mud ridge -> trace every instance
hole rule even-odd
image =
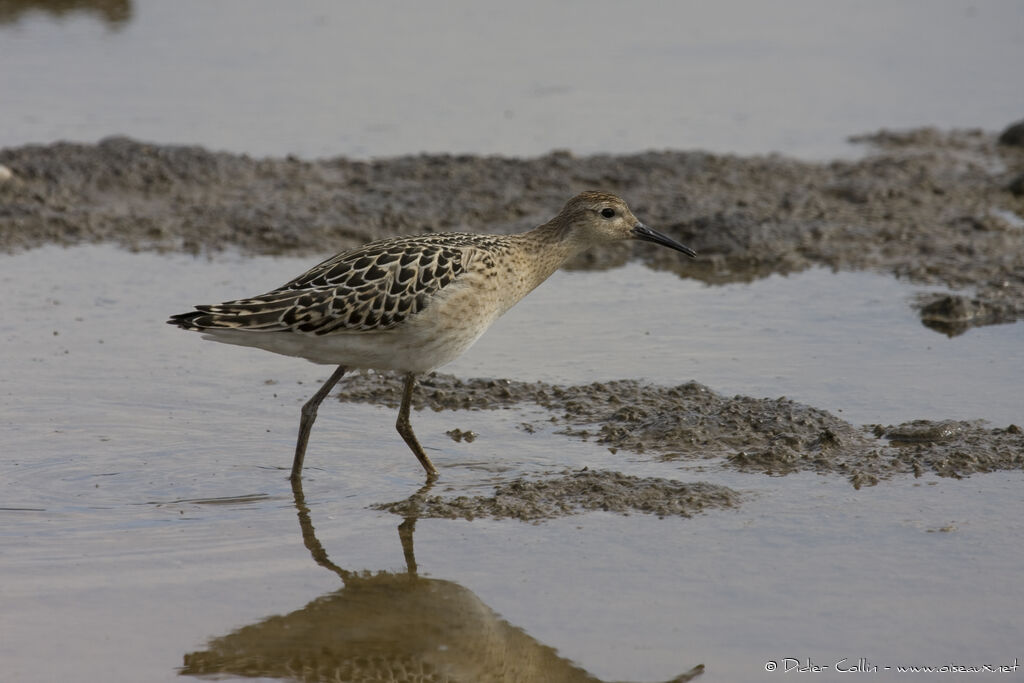
[[[461,379],[436,372],[423,378],[414,399],[414,408],[435,410],[498,409],[529,402],[549,410],[563,435],[596,443],[613,451],[621,449],[666,461],[706,461],[742,471],[779,475],[805,471],[845,476],[853,486],[872,485],[898,474],[926,475],[961,478],[975,473],[1024,469],[1024,430],[1012,424],[1000,429],[981,421],[920,420],[899,425],[854,426],[828,412],[781,397],[775,399],[720,395],[696,381],[667,388],[630,379],[573,386],[491,379]],[[340,400],[398,406],[401,394],[401,378],[375,373],[348,378],[341,386]]]
[[[608,511],[623,514],[638,512],[655,515],[661,518],[672,516],[689,517],[709,509],[736,507],[741,495],[728,487],[701,482],[686,483],[655,477],[638,477],[610,471],[585,470],[549,475],[539,479],[518,478],[497,486],[492,496],[464,496],[450,497],[420,493],[403,501],[373,505],[374,508],[413,518],[427,517],[460,519],[490,518],[497,519],[510,518],[534,522],[591,511]]]

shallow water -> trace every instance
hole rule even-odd
[[[0,656],[10,680],[176,680],[185,655],[205,649],[209,640],[276,614],[290,614],[342,587],[338,576],[317,565],[305,547],[287,474],[299,407],[328,369],[253,350],[217,345],[163,324],[168,313],[273,286],[304,269],[312,259],[162,256],[91,245],[72,249],[49,247],[0,259],[4,296],[0,328],[6,363],[0,383],[0,569],[2,597]],[[503,620],[604,680],[664,680],[703,662],[707,681],[759,680],[768,661],[787,657],[827,665],[865,657],[878,666],[1012,664],[1022,642],[1020,568],[1024,562],[1019,514],[1024,473],[1004,472],[961,480],[900,478],[855,492],[843,478],[803,474],[775,478],[731,472],[710,463],[661,462],[557,435],[541,408],[414,414],[414,425],[442,473],[441,492],[475,494],[520,474],[585,467],[724,484],[745,493],[742,507],[681,520],[594,513],[544,522],[419,520],[414,536],[419,574],[494,612]],[[986,418],[998,424],[1023,421],[1015,390],[1023,381],[1022,324],[978,328],[951,340],[921,326],[908,303],[918,288],[870,273],[834,274],[819,270],[742,285],[711,287],[634,266],[603,272],[558,274],[514,309],[450,370],[462,376],[501,376],[571,383],[640,376],[665,385],[695,379],[723,392],[789,397],[840,413],[853,423],[928,418]],[[396,517],[366,506],[408,497],[422,484],[420,470],[393,429],[393,409],[328,401],[312,435],[304,491],[315,533],[332,561],[348,570],[405,570]],[[443,434],[454,427],[480,433],[477,441],[457,443]],[[449,622],[433,625],[444,638],[456,638]]]
[[[856,424],[895,423],[918,418],[987,419],[1000,426],[1024,420],[1019,388],[1024,382],[1024,324],[977,327],[950,339],[923,326],[911,305],[915,293],[946,290],[912,285],[870,272],[833,272],[819,268],[788,276],[775,275],[751,284],[708,286],[634,264],[609,272],[557,273],[550,283],[521,302],[480,340],[471,352],[446,369],[462,376],[507,376],[525,380],[571,383],[623,378],[645,378],[660,384],[678,384],[694,379],[722,393],[767,397],[783,396],[831,411]]]
[[[4,66],[0,71],[0,92],[18,94],[5,98],[0,147],[58,140],[94,142],[109,135],[127,135],[149,141],[191,144],[257,155],[379,157],[424,151],[531,156],[558,150],[623,153],[666,148],[745,154],[779,152],[818,160],[856,153],[844,140],[852,133],[927,125],[998,130],[1020,117],[1021,3],[1009,1],[816,2],[812,0],[655,3],[626,11],[616,2],[480,4],[464,0],[446,3],[445,13],[426,5],[312,2],[286,6],[265,0],[230,2],[133,0],[62,3],[11,2],[0,16]]]

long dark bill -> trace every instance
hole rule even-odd
[[[688,247],[655,230],[652,229],[642,223],[638,223],[632,228],[632,233],[635,239],[651,242],[660,245],[679,251],[693,258],[696,257],[696,252]]]

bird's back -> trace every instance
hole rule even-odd
[[[502,311],[495,303],[490,311],[486,298],[477,299],[471,307],[460,302],[481,278],[481,273],[494,270],[495,260],[512,248],[512,237],[457,233],[441,233],[382,240],[331,257],[283,285],[258,296],[210,305],[199,305],[191,312],[172,316],[168,322],[185,329],[201,331],[212,340],[241,345],[252,346],[321,363],[396,370],[431,369],[449,361],[470,345]],[[436,353],[428,351],[432,344],[437,346]]]
[[[174,316],[167,322],[192,330],[226,329],[259,332],[288,332],[312,335],[324,335],[338,332],[380,331],[394,328],[427,308],[435,295],[463,275],[474,261],[489,259],[508,248],[508,237],[457,233],[443,233],[382,240],[333,256],[279,287],[258,296],[210,305],[197,305],[195,311]]]

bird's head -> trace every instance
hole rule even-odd
[[[569,200],[555,220],[564,226],[566,239],[576,243],[582,249],[599,244],[632,239],[650,242],[674,249],[692,257],[697,256],[694,251],[665,235],[647,226],[636,218],[622,199],[609,193],[593,191],[588,191],[579,194]]]

